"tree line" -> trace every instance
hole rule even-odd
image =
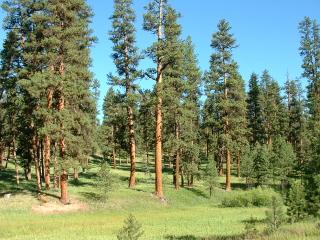
[[[288,76],[282,87],[266,70],[259,74],[252,73],[247,87],[232,53],[238,45],[229,22],[223,19],[218,23],[216,32],[212,34],[210,68],[204,72],[200,69],[195,48],[191,37],[181,38],[182,27],[179,23],[180,14],[165,0],[150,0],[144,11],[143,29],[155,40],[147,49],[137,49],[135,15],[132,0],[114,0],[114,11],[110,19],[113,24],[108,36],[113,45],[112,56],[117,72],[108,76],[109,88],[104,98],[102,124],[98,124],[96,106],[98,85],[89,69],[91,63],[90,48],[95,39],[89,26],[93,14],[85,0],[44,1],[12,0],[2,3],[7,13],[4,26],[7,34],[1,53],[0,118],[0,159],[4,168],[7,159],[12,159],[16,167],[16,179],[19,184],[19,161],[23,167],[26,180],[31,178],[31,165],[35,169],[38,191],[44,182],[47,189],[60,186],[62,202],[67,202],[67,178],[71,168],[76,180],[80,165],[85,169],[92,154],[101,151],[115,169],[121,160],[128,159],[130,166],[128,185],[131,189],[137,184],[137,155],[143,159],[147,170],[152,166],[150,162],[154,159],[155,185],[155,195],[161,199],[165,199],[163,188],[163,168],[172,171],[172,183],[177,190],[185,186],[192,187],[196,180],[202,178],[208,182],[211,191],[216,175],[226,176],[226,191],[232,191],[232,176],[245,177],[248,185],[280,184],[281,188],[286,189],[296,185],[292,180],[301,180],[310,213],[317,212],[320,194],[319,168],[320,106],[320,44],[319,24],[316,20],[305,16],[298,27],[301,38],[299,51],[303,61],[303,77],[309,81],[305,90],[299,81]],[[138,79],[150,79],[156,81],[153,89],[141,90]],[[154,67],[148,69],[140,69],[139,62],[146,58],[152,59]]]

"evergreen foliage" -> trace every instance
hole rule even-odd
[[[246,96],[244,86],[244,82],[238,71],[238,66],[232,57],[232,50],[237,47],[235,38],[233,36],[230,32],[231,28],[230,24],[225,20],[221,20],[218,25],[218,31],[213,36],[211,46],[215,52],[212,54],[210,64],[210,71],[206,81],[206,90],[208,98],[215,102],[214,109],[210,109],[210,113],[213,115],[217,125],[218,139],[219,147],[226,159],[226,189],[231,191],[231,160],[232,156],[237,156],[239,149],[239,142],[242,142],[247,133],[246,106]]]
[[[125,220],[123,228],[118,232],[117,237],[118,240],[136,240],[140,239],[143,234],[142,226],[131,213],[128,218]]]
[[[267,145],[263,145],[257,144],[254,149],[253,158],[253,163],[254,177],[258,186],[264,185],[268,183],[271,175],[270,168],[270,162],[271,154],[269,149]]]
[[[136,80],[142,74],[137,69],[140,58],[137,47],[136,46],[134,22],[136,17],[132,5],[132,0],[114,0],[114,12],[111,18],[113,28],[110,32],[110,40],[114,43],[112,55],[119,77],[110,75],[111,84],[116,86],[123,87],[125,91],[123,103],[127,109],[127,128],[129,140],[129,147],[128,151],[130,156],[131,170],[130,172],[129,187],[134,187],[136,184],[136,150],[135,117],[135,111],[137,99],[136,91],[137,87]]]
[[[272,199],[272,203],[270,209],[266,211],[266,215],[267,231],[271,233],[275,231],[283,224],[286,219],[286,216],[284,210],[282,201],[278,198],[277,197],[273,197]]]
[[[292,183],[288,193],[286,204],[288,206],[287,210],[287,214],[291,222],[295,222],[300,221],[304,219],[306,215],[306,206],[307,208],[305,190],[303,185],[300,181],[296,181]]]
[[[205,172],[205,176],[204,176],[206,184],[209,190],[209,195],[211,198],[212,194],[213,188],[218,186],[219,185],[218,180],[218,173],[216,167],[216,163],[213,159],[209,159]]]

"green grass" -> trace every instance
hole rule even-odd
[[[167,171],[164,177],[164,186],[167,202],[162,203],[152,195],[154,189],[153,176],[148,176],[142,171],[143,167],[142,163],[138,163],[138,186],[134,189],[127,189],[128,168],[125,164],[116,170],[112,170],[117,179],[117,185],[104,202],[98,197],[99,191],[95,185],[96,173],[98,169],[98,163],[94,161],[86,173],[81,173],[79,182],[69,181],[71,201],[77,199],[89,205],[89,210],[82,212],[44,215],[35,213],[31,210],[32,206],[40,204],[36,198],[35,181],[27,182],[24,179],[19,187],[15,186],[13,166],[9,165],[9,169],[0,173],[0,239],[13,240],[55,239],[64,240],[88,240],[116,239],[116,233],[121,227],[125,218],[132,213],[142,225],[145,233],[141,239],[189,239],[193,240],[208,239],[241,239],[246,221],[252,216],[258,219],[257,226],[261,233],[266,226],[263,221],[266,208],[249,207],[245,208],[222,208],[221,203],[224,198],[243,193],[244,184],[242,179],[233,178],[236,188],[232,193],[227,193],[221,188],[216,189],[212,198],[209,198],[207,189],[199,182],[192,188],[183,188],[177,192],[172,186],[172,177]],[[307,222],[290,225],[284,225],[279,231],[268,237],[260,237],[255,239],[319,239],[320,231],[315,221],[307,221]],[[60,192],[51,189],[47,194],[52,195],[51,201],[57,201]],[[6,193],[13,193],[12,198],[6,199],[1,197]],[[220,178],[222,184],[224,179]]]

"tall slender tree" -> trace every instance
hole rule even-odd
[[[147,49],[146,53],[157,65],[156,69],[151,70],[148,75],[155,73],[156,77],[151,77],[156,80],[156,119],[155,142],[155,171],[156,175],[155,188],[155,195],[161,199],[164,199],[162,176],[162,163],[163,151],[162,147],[163,135],[162,131],[163,129],[163,90],[164,72],[167,67],[175,64],[177,51],[178,51],[176,43],[176,36],[180,34],[180,28],[177,27],[177,23],[171,20],[178,18],[179,14],[169,5],[167,0],[153,0],[146,6],[146,13],[144,16],[144,29],[156,35],[157,40],[151,47]]]
[[[135,22],[135,14],[132,5],[132,0],[114,0],[114,12],[111,18],[113,30],[109,32],[110,38],[114,45],[112,57],[116,66],[119,77],[110,76],[113,84],[125,88],[125,100],[127,111],[128,124],[129,148],[130,162],[131,166],[129,183],[129,187],[134,187],[136,184],[136,150],[135,119],[134,115],[136,102],[136,92],[137,86],[135,81],[141,74],[137,69],[140,57],[136,46],[134,20]]]
[[[248,112],[248,126],[250,134],[249,140],[252,145],[254,145],[259,142],[261,143],[262,141],[262,137],[263,133],[261,131],[262,118],[261,113],[261,109],[259,99],[260,99],[261,91],[259,84],[258,75],[254,73],[253,73],[250,78],[249,83],[249,89],[247,102]]]
[[[221,20],[218,25],[218,31],[213,35],[211,47],[215,50],[211,57],[210,68],[210,75],[207,81],[207,92],[209,93],[208,98],[213,96],[216,103],[216,109],[211,110],[219,123],[219,138],[220,146],[224,153],[226,160],[226,190],[231,191],[231,172],[232,154],[236,155],[238,151],[238,143],[237,141],[240,136],[245,136],[246,132],[246,99],[244,87],[244,82],[238,71],[238,66],[232,57],[232,50],[237,47],[236,41],[230,32],[231,28],[230,24],[225,20]]]
[[[313,20],[309,17],[305,17],[303,21],[299,24],[299,28],[301,36],[300,54],[303,58],[303,63],[302,67],[304,71],[302,76],[309,80],[307,100],[308,100],[308,105],[309,111],[313,121],[315,133],[319,130],[320,116],[320,61],[319,57],[320,53],[320,28],[318,22],[315,20]]]

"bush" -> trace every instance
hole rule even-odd
[[[307,206],[305,190],[303,184],[300,182],[293,182],[290,189],[289,190],[287,198],[287,207],[288,205],[287,213],[291,222],[296,222],[302,220],[306,217],[306,208]]]
[[[107,163],[103,163],[100,169],[97,174],[97,177],[96,186],[102,197],[107,197],[107,195],[115,186],[115,177],[111,172],[110,167]]]
[[[269,233],[271,233],[275,231],[283,224],[286,219],[285,211],[284,210],[284,206],[281,199],[274,196],[272,198],[272,203],[269,210],[266,211],[266,215],[267,231]]]
[[[225,207],[250,207],[254,206],[257,207],[261,207],[270,206],[272,203],[272,197],[274,196],[278,196],[277,192],[276,194],[272,189],[266,189],[259,188],[255,189],[246,191],[238,191],[230,193],[222,200],[222,206]]]
[[[118,240],[138,240],[143,234],[142,227],[141,225],[131,213],[128,218],[125,220],[123,228],[118,232],[117,237]]]

